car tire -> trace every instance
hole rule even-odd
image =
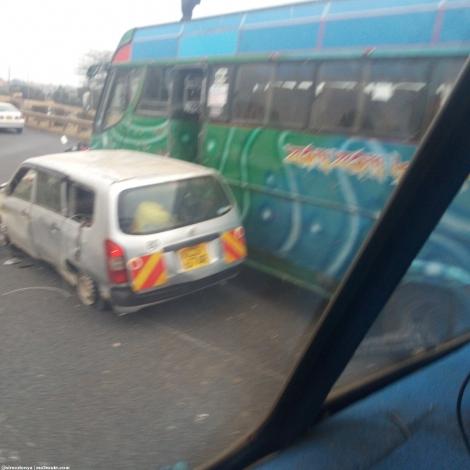
[[[103,311],[109,309],[109,305],[100,295],[98,286],[91,276],[83,273],[78,273],[76,287],[77,295],[82,305],[89,307],[93,307],[98,310]]]

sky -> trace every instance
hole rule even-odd
[[[0,79],[6,80],[10,69],[11,77],[39,83],[59,85],[80,85],[80,78],[77,73],[77,68],[82,57],[90,50],[105,50],[114,51],[123,33],[133,27],[181,20],[180,0],[1,0],[0,39]],[[201,4],[194,9],[194,18],[283,4],[296,3],[303,0],[201,0]]]

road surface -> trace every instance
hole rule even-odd
[[[320,309],[320,300],[310,293],[247,269],[235,281],[123,318],[81,306],[72,290],[48,266],[25,257],[12,265],[13,255],[7,246],[0,249],[0,355],[3,359],[0,369],[0,463],[30,465],[69,465],[73,470],[154,469],[181,461],[198,464],[213,457],[257,425],[272,405],[299,353]],[[0,181],[7,180],[18,165],[27,157],[63,150],[57,136],[27,129],[23,135],[0,132]]]
[[[0,130],[0,182],[8,179],[17,167],[24,159],[45,154],[60,152],[66,148],[60,143],[60,136],[25,128],[24,133],[20,135],[8,130]]]

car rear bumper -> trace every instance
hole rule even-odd
[[[23,129],[25,124],[25,120],[13,120],[9,121],[0,121],[0,129]]]
[[[142,308],[156,304],[198,291],[209,287],[216,284],[230,279],[234,277],[239,273],[240,265],[238,265],[212,275],[196,280],[182,283],[160,288],[153,291],[140,294],[136,294],[128,287],[117,287],[111,288],[110,297],[111,302],[117,313],[125,314],[134,312]]]

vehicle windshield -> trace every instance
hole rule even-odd
[[[181,180],[129,189],[122,192],[119,197],[118,208],[120,229],[125,233],[135,235],[155,234],[160,232],[203,222],[224,215],[231,210],[232,206],[226,192],[218,180],[212,176],[208,176]]]
[[[0,112],[11,111],[18,111],[16,107],[8,103],[0,103]]]
[[[470,331],[470,272],[462,266],[470,266],[470,243],[467,237],[463,237],[461,229],[468,226],[468,219],[465,215],[465,208],[470,202],[470,174],[467,180],[418,255],[413,261],[405,276],[390,298],[383,310],[379,315],[332,391],[330,397],[338,397],[343,393],[347,393],[379,376],[386,377],[408,361],[421,359],[438,350],[453,340],[464,338]],[[445,260],[439,254],[443,249],[446,253]]]
[[[0,70],[0,183],[9,182],[0,199],[0,352],[6,359],[0,362],[0,465],[69,465],[71,469],[167,468],[175,464],[199,467],[256,430],[271,412],[347,275],[414,160],[417,149],[446,103],[470,54],[470,0],[202,0],[109,2],[48,0],[32,2],[2,2]],[[470,178],[442,218],[328,398],[344,398],[378,375],[395,376],[393,372],[470,333]],[[174,159],[203,167],[163,181],[157,162]],[[158,169],[144,178],[99,185],[104,176],[125,175],[136,166]],[[54,154],[41,169],[29,158]],[[87,74],[89,67],[100,63],[97,75]],[[82,171],[88,160],[90,182]],[[154,158],[148,167],[141,159]]]

